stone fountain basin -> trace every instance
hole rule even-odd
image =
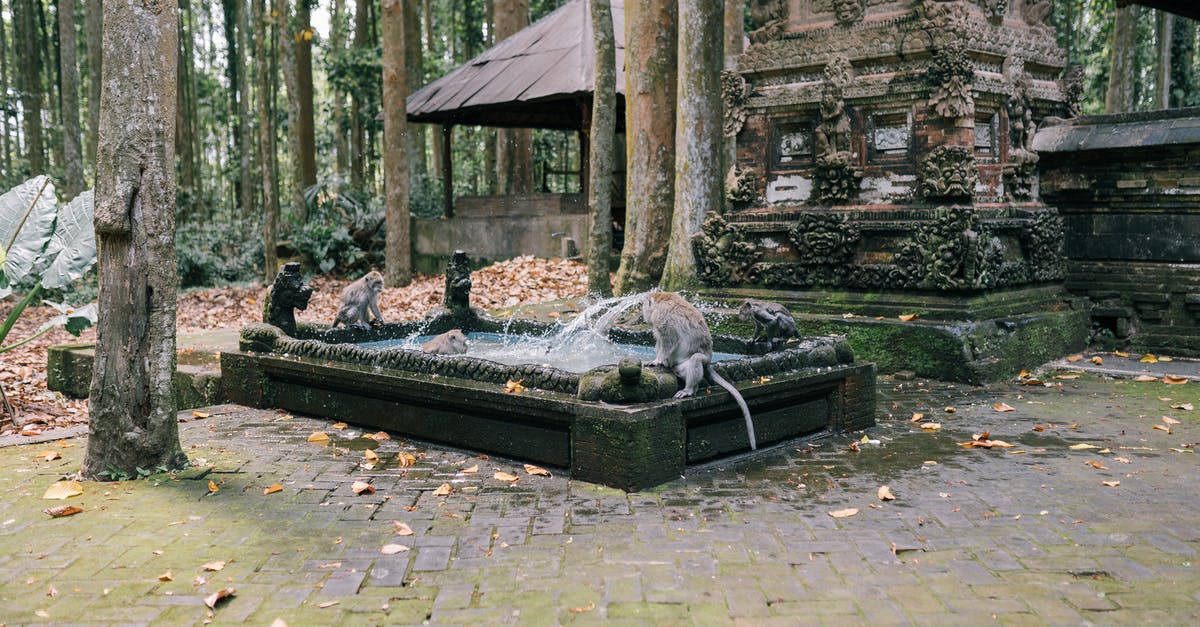
[[[717,386],[702,388],[696,396],[684,399],[664,398],[641,403],[619,404],[581,399],[577,393],[583,375],[535,365],[509,366],[463,356],[433,356],[410,350],[377,351],[358,347],[355,342],[407,337],[419,329],[430,334],[457,327],[469,332],[544,333],[550,326],[532,322],[506,323],[481,317],[446,316],[419,323],[391,324],[376,329],[328,331],[302,326],[294,339],[271,325],[250,325],[242,330],[239,351],[221,354],[222,375],[231,401],[258,407],[272,407],[349,422],[410,437],[569,470],[573,478],[628,490],[648,488],[684,476],[687,466],[750,450],[743,418],[732,397]],[[784,350],[769,352],[737,337],[715,336],[716,350],[746,355],[714,366],[739,388],[751,410],[759,446],[865,428],[874,424],[874,365],[855,363],[844,338],[806,338]],[[620,343],[653,344],[650,333],[616,329],[609,336]],[[521,379],[524,391],[508,394],[505,383]],[[658,371],[658,378],[675,378],[668,372]]]

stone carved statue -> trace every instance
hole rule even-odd
[[[1045,21],[1052,8],[1050,0],[1023,0],[1023,5],[1021,11],[1021,15],[1026,24],[1033,27],[1037,27],[1048,28]]]
[[[749,5],[750,20],[756,28],[747,34],[752,44],[760,44],[779,38],[782,34],[787,21],[787,8],[785,0],[750,0]]]
[[[976,0],[976,2],[983,10],[986,16],[992,21],[997,22],[1002,20],[1009,7],[1009,0]]]
[[[471,268],[465,252],[456,249],[447,267],[445,278],[445,284],[444,305],[452,315],[466,315],[471,313],[469,300],[472,284],[470,276]]]
[[[275,278],[264,302],[263,322],[276,326],[289,335],[295,335],[297,325],[294,310],[298,309],[302,311],[307,308],[313,290],[311,286],[305,285],[300,274],[300,263],[290,262],[284,265]]]
[[[850,26],[860,21],[863,17],[865,9],[865,0],[832,0],[832,5],[835,17],[840,25]]]
[[[923,197],[931,199],[971,199],[974,195],[974,189],[978,181],[978,173],[972,148],[957,146],[939,146],[930,152],[929,156],[921,163],[918,176]]]
[[[936,50],[927,73],[927,81],[931,88],[931,92],[928,104],[940,117],[956,119],[972,117],[975,111],[975,104],[971,91],[975,76],[974,70],[960,42],[953,42],[943,46]]]
[[[844,100],[831,90],[826,90],[822,97],[820,105],[820,121],[816,128],[815,135],[815,146],[818,159],[837,159],[841,153],[849,152],[850,142],[850,123],[844,109]]]
[[[730,167],[725,179],[726,199],[735,204],[750,204],[759,199],[756,188],[756,171],[752,168],[741,169],[736,164]]]
[[[1072,64],[1067,70],[1063,79],[1063,90],[1066,102],[1065,103],[1067,117],[1072,118],[1078,117],[1081,113],[1082,100],[1084,91],[1085,72],[1081,64]]]
[[[746,101],[750,93],[749,85],[741,74],[733,70],[726,70],[721,72],[722,97],[724,106],[724,120],[723,131],[725,136],[734,137],[739,133],[747,118],[747,112],[745,108]]]
[[[1024,61],[1016,56],[1007,60],[1005,64],[1005,73],[1012,86],[1012,93],[1006,105],[1009,120],[1010,138],[1009,163],[1005,166],[1006,188],[1008,194],[1016,198],[1029,198],[1034,195],[1037,176],[1036,166],[1039,157],[1033,147],[1033,141],[1037,128],[1034,118],[1033,99],[1030,93],[1031,77],[1024,69]]]

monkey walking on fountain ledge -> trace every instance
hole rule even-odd
[[[372,324],[378,325],[384,323],[378,304],[379,298],[384,282],[382,274],[377,271],[373,270],[346,286],[340,293],[340,308],[331,328],[335,328],[340,324],[344,324],[348,327],[368,328]]]
[[[746,402],[737,389],[714,371],[710,363],[712,356],[712,336],[701,312],[677,294],[665,292],[651,292],[644,296],[642,302],[643,317],[650,326],[656,341],[654,361],[647,364],[668,367],[684,380],[685,386],[675,394],[676,399],[694,395],[697,386],[705,376],[728,391],[738,404],[744,416],[751,450],[756,450],[756,440],[752,419]]]

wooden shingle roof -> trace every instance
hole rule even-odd
[[[544,18],[514,34],[453,71],[418,90],[406,98],[408,119],[413,122],[513,127],[580,129],[583,119],[580,103],[590,99],[594,82],[592,21],[587,0],[572,0]],[[612,0],[615,43],[616,84],[619,95],[624,93],[624,0]]]
[[[1137,4],[1156,9],[1167,11],[1182,16],[1194,19],[1200,19],[1200,1],[1196,0],[1117,0],[1117,6],[1126,6],[1132,4]]]

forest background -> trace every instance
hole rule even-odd
[[[301,260],[323,273],[353,276],[384,263],[384,223],[381,15],[379,0],[180,0],[176,149],[178,275],[182,288],[265,281],[274,275],[267,252]],[[100,85],[100,0],[0,0],[0,189],[7,189],[38,173],[49,174],[67,199],[93,184]],[[1084,113],[1097,113],[1200,105],[1200,34],[1194,21],[1139,7],[1117,9],[1113,0],[1055,0],[1050,19],[1071,62],[1085,69]],[[445,74],[517,30],[565,4],[567,0],[404,0],[404,41],[409,93]],[[457,126],[452,150],[455,196],[527,191],[580,192],[579,134],[538,128],[517,141],[495,129]],[[442,213],[440,130],[428,125],[410,125],[408,136],[409,210],[418,219],[437,219]],[[513,179],[511,149],[529,165],[529,174]],[[95,274],[76,290],[73,301],[89,300]],[[266,219],[278,219],[274,242],[263,231]]]

